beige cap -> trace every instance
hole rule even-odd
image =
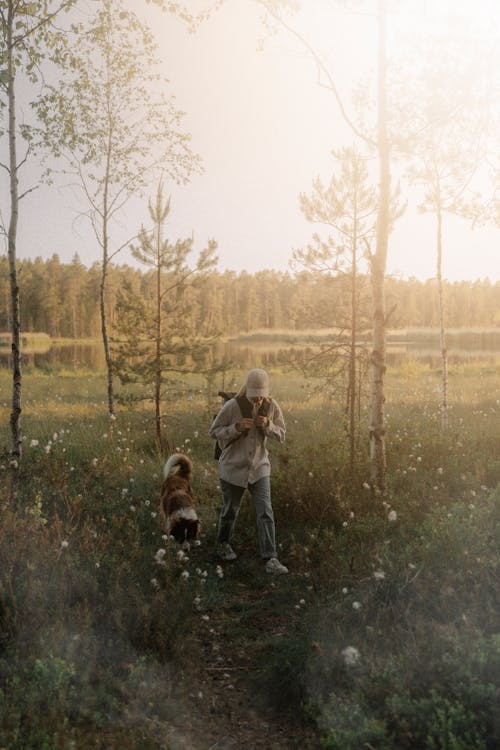
[[[267,372],[261,369],[256,368],[249,371],[246,377],[246,393],[247,397],[265,397],[269,396],[269,378]]]

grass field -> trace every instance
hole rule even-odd
[[[363,432],[355,474],[349,475],[347,442],[338,406],[300,377],[272,372],[273,393],[283,407],[288,427],[285,445],[271,445],[274,501],[280,554],[291,575],[270,580],[258,562],[254,516],[249,501],[243,506],[234,543],[240,559],[222,567],[214,555],[219,492],[208,427],[217,403],[201,380],[173,401],[166,424],[171,446],[189,452],[195,464],[195,492],[204,530],[199,545],[183,556],[165,536],[156,510],[163,457],[156,451],[151,411],[122,406],[112,424],[106,416],[105,378],[90,372],[29,373],[25,376],[23,396],[23,460],[18,468],[10,466],[6,449],[0,459],[0,746],[14,750],[65,750],[71,748],[196,750],[224,747],[223,738],[236,737],[240,748],[326,748],[332,750],[490,750],[500,746],[499,530],[500,526],[499,377],[496,365],[464,365],[450,368],[448,433],[440,431],[440,373],[410,361],[387,375],[388,499],[374,499],[369,486],[368,448]],[[0,371],[0,449],[9,447],[9,374]],[[226,377],[225,388],[240,384],[238,373]]]

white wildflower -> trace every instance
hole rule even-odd
[[[377,571],[374,571],[373,575],[376,580],[382,580],[385,578],[385,574],[384,571],[380,570],[375,570]]]
[[[156,578],[152,578],[151,580],[150,578],[150,582],[153,587],[153,588],[158,589],[160,588],[158,581]]]
[[[363,485],[362,485],[365,490],[370,490],[370,484],[366,482],[363,482]]]
[[[39,445],[39,441],[36,439],[32,439],[30,442],[30,447],[37,447]]]
[[[62,540],[64,541],[61,541],[61,548],[65,549],[68,548],[69,544],[70,543],[66,540]]]
[[[359,662],[360,658],[360,652],[356,647],[352,646],[348,646],[342,650],[341,654],[343,658],[344,662],[347,666],[354,666]]]
[[[217,565],[216,568],[216,573],[218,577],[222,579],[224,577],[224,573],[222,567],[219,565]]]
[[[389,522],[395,522],[397,519],[397,513],[394,509],[389,512],[387,517]]]
[[[186,580],[188,579],[190,574],[189,573],[187,570],[183,570],[181,574],[181,579]]]
[[[362,607],[362,604],[358,601],[354,601],[352,605],[352,606],[355,611],[359,611]]]
[[[157,551],[154,558],[157,564],[162,565],[164,565],[164,558],[166,554],[166,550],[163,548],[161,548],[157,550]]]

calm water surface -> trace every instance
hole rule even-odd
[[[72,370],[87,369],[98,371],[106,369],[103,348],[101,342],[82,343],[55,344],[34,348],[24,348],[22,354],[22,366],[26,369],[35,369],[48,370],[63,368]],[[208,361],[213,362],[224,359],[230,360],[233,366],[244,368],[260,365],[266,367],[278,366],[299,350],[317,351],[317,345],[292,345],[285,341],[254,342],[250,343],[232,342],[216,343],[208,356]],[[496,362],[500,356],[500,331],[483,333],[475,332],[451,335],[448,339],[448,358],[450,364],[469,361]],[[440,367],[440,353],[439,342],[435,339],[426,339],[420,337],[416,339],[388,341],[387,350],[388,366],[397,366],[409,360],[416,360],[427,364],[432,367]],[[9,349],[0,348],[0,367],[7,368],[11,367],[11,355]]]

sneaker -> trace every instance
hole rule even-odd
[[[217,550],[217,554],[222,560],[229,561],[233,560],[237,558],[236,554],[228,542],[224,542],[218,544]]]
[[[285,574],[289,572],[288,568],[279,562],[279,560],[275,557],[271,557],[267,562],[265,568],[267,573],[274,574]]]

